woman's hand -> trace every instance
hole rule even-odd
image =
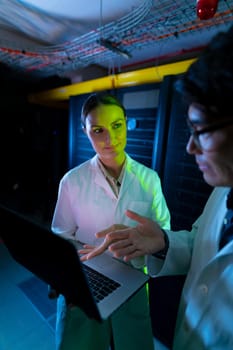
[[[119,224],[115,224],[104,230],[97,233],[96,232],[96,237],[100,238],[101,237],[105,237],[104,241],[98,246],[88,245],[89,244],[84,244],[82,249],[78,250],[78,253],[82,255],[80,258],[81,261],[89,260],[90,259],[101,254],[106,250],[108,249],[109,245],[116,241],[116,240],[109,237],[106,235],[110,232],[119,231],[119,230],[127,228],[127,226]]]

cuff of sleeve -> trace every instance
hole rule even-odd
[[[152,254],[155,257],[160,259],[165,260],[169,246],[169,241],[168,236],[165,230],[161,229],[164,235],[165,246],[164,249],[161,250],[156,253]]]

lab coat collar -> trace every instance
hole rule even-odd
[[[107,192],[109,196],[116,198],[109,184],[103,175],[103,174],[99,167],[98,162],[98,156],[97,154],[90,160],[92,171],[93,169],[94,175],[94,180],[96,184],[104,188],[106,192]],[[136,166],[137,162],[136,162],[127,154],[126,153],[125,169],[124,174],[122,179],[120,195],[122,191],[122,187],[124,188],[124,192],[126,191],[128,187],[135,178]],[[127,172],[127,177],[126,175]]]

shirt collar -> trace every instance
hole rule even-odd
[[[103,165],[99,158],[97,156],[97,163],[101,171],[105,177],[106,178],[107,178],[113,181],[113,180],[119,185],[121,185],[123,179],[125,167],[126,167],[126,158],[120,174],[118,178],[119,179],[115,179],[112,175],[111,176],[105,167]]]

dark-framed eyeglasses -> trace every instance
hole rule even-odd
[[[205,134],[211,132],[224,128],[229,125],[233,124],[233,119],[232,116],[229,120],[229,118],[220,122],[217,122],[210,125],[200,130],[195,130],[195,124],[191,122],[188,118],[186,120],[189,131],[197,147],[201,149],[205,149],[205,138],[200,137],[200,136]]]

